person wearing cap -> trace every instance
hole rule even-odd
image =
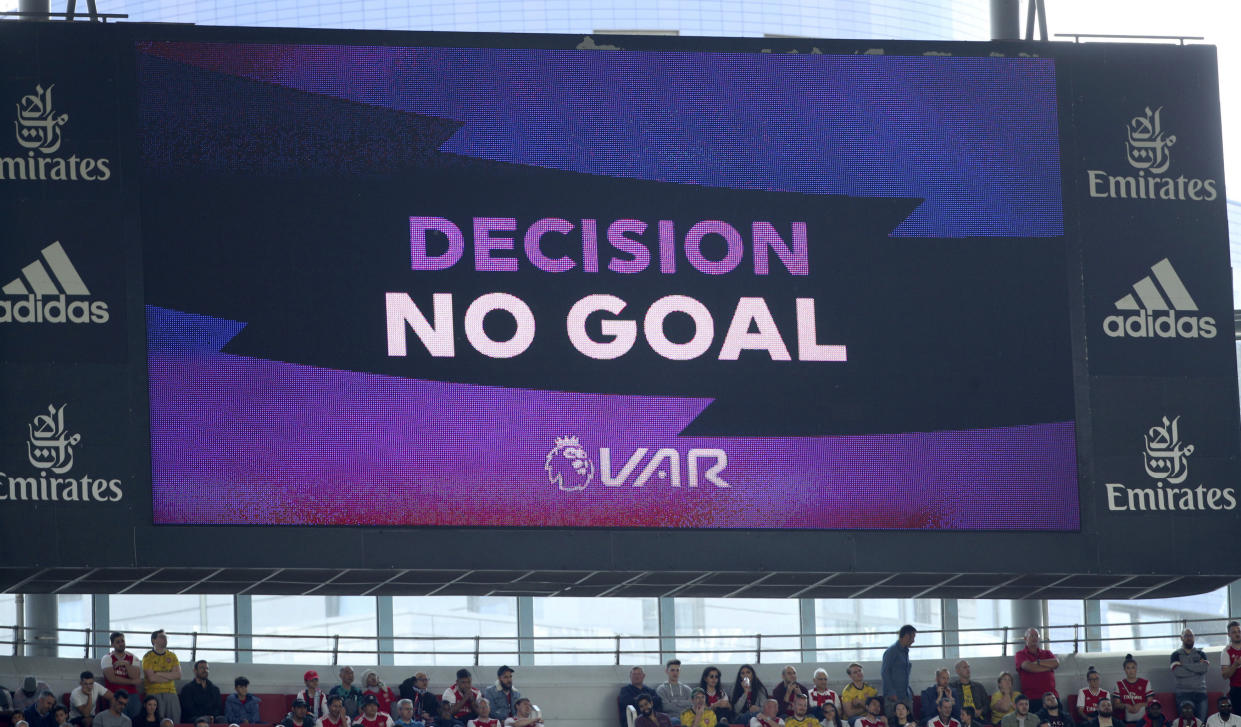
[[[14,691],[12,695],[12,709],[16,712],[23,712],[30,706],[37,703],[43,691],[51,691],[50,685],[32,675],[28,675],[24,679],[20,688]]]
[[[308,714],[308,703],[304,700],[300,699],[296,699],[292,702],[291,711],[280,724],[283,727],[314,727],[315,723],[315,719]]]
[[[544,723],[540,713],[535,711],[531,702],[528,698],[520,697],[514,704],[514,713],[504,721],[504,727],[543,727]]]
[[[327,694],[319,688],[319,673],[314,670],[307,670],[303,676],[305,688],[295,695],[295,699],[301,699],[308,704],[310,714],[317,719],[324,717],[328,714]]]
[[[497,671],[497,679],[495,683],[484,690],[483,697],[489,701],[491,716],[502,722],[506,721],[514,712],[516,703],[521,697],[521,693],[513,687],[514,670],[507,666],[501,666]]]
[[[428,689],[429,679],[425,672],[419,671],[400,684],[400,696],[411,701],[413,707],[415,718],[430,724],[439,713],[439,705],[437,697]]]
[[[475,708],[477,713],[475,717],[467,722],[466,727],[500,727],[500,721],[490,716],[490,705],[487,699],[483,698],[479,698],[475,704]]]
[[[341,683],[330,690],[328,695],[338,695],[342,697],[345,710],[351,719],[355,719],[359,716],[362,697],[362,690],[354,684],[355,675],[354,670],[349,666],[342,666],[339,671]]]
[[[261,699],[255,695],[249,695],[248,690],[250,682],[245,676],[237,676],[234,681],[234,692],[227,697],[225,704],[225,718],[228,723],[240,725],[247,724],[254,724],[260,722],[260,707]]]
[[[380,710],[378,698],[373,694],[366,694],[362,697],[360,714],[353,722],[354,727],[394,727],[392,718],[389,714]]]
[[[480,690],[472,686],[472,674],[467,670],[463,668],[456,672],[456,682],[442,693],[441,702],[450,705],[453,718],[460,720],[469,720],[476,714],[477,701],[483,698]]]
[[[717,718],[714,711],[706,708],[706,692],[700,687],[696,687],[691,690],[690,707],[679,715],[681,727],[714,727],[717,723]]]
[[[132,720],[126,713],[126,706],[129,701],[129,693],[123,689],[119,689],[114,692],[109,709],[97,715],[94,720],[95,727],[132,727]]]
[[[375,670],[368,670],[363,673],[362,686],[363,698],[367,695],[374,695],[378,701],[379,711],[391,715],[393,708],[393,704],[396,700],[396,693],[382,681]]]

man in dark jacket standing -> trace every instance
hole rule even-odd
[[[194,678],[182,688],[180,694],[181,717],[189,723],[193,723],[200,717],[207,717],[214,722],[224,722],[223,705],[220,690],[208,679],[209,667],[205,660],[200,660],[194,663]]]

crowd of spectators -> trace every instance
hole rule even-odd
[[[936,670],[933,683],[920,690],[915,704],[909,652],[918,632],[906,624],[883,655],[879,687],[867,682],[861,664],[849,664],[840,693],[832,689],[826,669],[815,669],[811,688],[799,682],[796,667],[783,667],[779,680],[770,691],[750,664],[739,667],[731,690],[725,688],[721,669],[708,665],[696,685],[681,680],[681,661],[674,659],[665,664],[665,681],[650,688],[643,667],[634,667],[617,698],[619,727],[628,727],[632,706],[635,727],[714,727],[720,725],[763,727],[1241,727],[1241,717],[1232,713],[1232,706],[1241,696],[1241,623],[1228,623],[1229,644],[1220,652],[1220,669],[1231,690],[1216,701],[1216,712],[1208,717],[1207,672],[1211,663],[1206,653],[1196,647],[1192,629],[1182,631],[1182,647],[1171,654],[1169,665],[1174,685],[1175,715],[1165,715],[1148,680],[1140,676],[1136,660],[1128,654],[1123,663],[1124,674],[1112,689],[1104,688],[1102,675],[1091,666],[1086,672],[1086,685],[1077,690],[1072,711],[1062,701],[1055,677],[1061,661],[1042,645],[1039,630],[1031,628],[1024,635],[1025,646],[1014,655],[1014,672],[1000,672],[992,691],[972,677],[970,664],[962,658],[951,671],[945,666]]]
[[[1212,659],[1196,645],[1193,631],[1186,628],[1168,663],[1174,686],[1174,713],[1167,715],[1131,654],[1123,662],[1123,675],[1111,688],[1094,666],[1086,670],[1086,684],[1075,692],[1071,708],[1062,701],[1056,680],[1060,659],[1042,645],[1038,629],[1029,629],[1013,663],[1014,672],[999,673],[993,691],[974,679],[967,660],[936,669],[933,683],[915,692],[911,680],[910,648],[918,636],[915,627],[903,626],[883,656],[879,686],[868,683],[861,664],[849,664],[839,692],[832,688],[828,671],[816,668],[807,687],[790,664],[768,688],[752,665],[741,665],[730,687],[719,667],[707,666],[696,682],[683,680],[680,659],[666,662],[664,682],[647,687],[645,669],[636,665],[617,698],[619,727],[675,727],[1099,727],[1241,727],[1231,707],[1241,696],[1241,623],[1228,623],[1229,644],[1219,653],[1220,669],[1231,690],[1209,710],[1206,678]],[[204,659],[194,662],[191,677],[181,685],[183,670],[162,629],[151,634],[151,649],[140,658],[128,651],[124,633],[111,633],[111,651],[99,662],[100,680],[92,670],[82,671],[77,685],[61,703],[46,683],[30,675],[12,692],[0,686],[0,714],[14,727],[152,727],[262,724],[259,697],[249,692],[249,679],[238,675],[227,698],[210,679],[210,666]],[[353,669],[345,665],[338,670],[339,684],[322,689],[318,670],[307,670],[280,727],[539,727],[544,723],[538,709],[513,686],[514,669],[498,668],[495,682],[480,690],[468,669],[457,670],[455,681],[438,693],[431,689],[426,672],[418,672],[391,689],[373,669],[364,672],[358,684]]]
[[[233,727],[266,724],[260,717],[261,698],[249,692],[250,680],[244,676],[235,677],[232,692],[225,697],[210,679],[210,665],[204,659],[193,663],[192,677],[177,690],[177,682],[183,678],[181,665],[175,653],[168,649],[163,629],[151,634],[152,648],[139,659],[128,651],[124,633],[110,634],[111,651],[101,659],[102,682],[96,680],[94,671],[81,671],[78,684],[61,704],[48,684],[30,675],[12,692],[0,685],[0,716],[13,727],[172,727],[183,723],[203,727],[221,723]],[[542,727],[542,713],[513,686],[514,669],[504,666],[497,670],[497,681],[483,689],[473,686],[473,675],[466,669],[457,670],[456,680],[439,694],[431,690],[426,673],[418,672],[392,690],[374,670],[363,672],[360,686],[351,667],[339,668],[340,683],[327,690],[321,689],[317,670],[303,673],[303,689],[297,692],[278,727]]]

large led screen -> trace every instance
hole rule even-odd
[[[1068,251],[1064,234],[1055,62],[1031,58],[145,42],[135,48],[155,523],[657,528],[984,529],[1079,529]]]

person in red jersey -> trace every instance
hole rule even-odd
[[[1115,695],[1119,697],[1124,707],[1123,719],[1127,724],[1134,725],[1142,723],[1146,716],[1146,708],[1152,697],[1149,683],[1146,679],[1138,677],[1136,661],[1131,654],[1127,654],[1123,663],[1125,678],[1117,682]]]
[[[394,727],[393,720],[388,713],[380,711],[377,697],[373,694],[366,694],[363,698],[359,715],[353,722],[354,727]]]
[[[883,699],[877,696],[871,696],[866,701],[866,713],[856,718],[853,722],[853,727],[886,727],[886,718],[883,712]]]
[[[133,697],[127,703],[125,713],[133,719],[138,715],[142,708],[142,701],[136,697],[141,693],[142,680],[141,675],[141,666],[132,653],[126,651],[126,643],[124,633],[114,632],[110,634],[111,651],[101,658],[101,668],[105,688],[115,693],[118,689],[123,689]]]
[[[841,706],[839,695],[828,686],[829,675],[825,669],[817,668],[812,676],[813,687],[809,691],[808,695],[810,708],[810,713],[818,719],[823,719],[823,708],[825,703],[831,702],[838,712]]]
[[[480,690],[472,686],[472,674],[467,670],[463,668],[457,671],[455,683],[444,691],[440,702],[450,705],[452,714],[455,719],[462,720],[470,719],[477,713],[476,708],[477,702],[483,698]]]
[[[378,702],[380,712],[391,714],[396,697],[396,693],[382,681],[374,670],[368,670],[363,673],[362,682],[363,696],[370,694],[374,695]]]
[[[327,706],[328,714],[318,719],[316,723],[316,727],[348,727],[352,724],[345,710],[343,698],[339,695],[333,695],[327,699]]]
[[[1029,628],[1025,635],[1025,648],[1017,652],[1015,659],[1016,670],[1020,674],[1021,692],[1031,700],[1037,700],[1041,703],[1042,695],[1048,691],[1056,693],[1055,676],[1054,672],[1060,666],[1060,662],[1050,650],[1040,648],[1040,635],[1037,628]]]
[[[1228,622],[1227,629],[1229,642],[1221,654],[1221,669],[1222,675],[1229,685],[1229,698],[1231,706],[1241,704],[1241,622],[1235,621]]]
[[[936,716],[927,721],[927,727],[961,727],[961,722],[952,715],[956,708],[955,701],[951,695],[939,697],[936,704],[937,712]]]
[[[1087,685],[1078,692],[1076,709],[1078,722],[1085,722],[1095,717],[1098,711],[1098,705],[1103,701],[1110,701],[1110,694],[1100,686],[1101,678],[1099,673],[1094,666],[1089,666],[1086,673]]]
[[[500,723],[497,719],[490,717],[490,706],[488,700],[481,697],[475,701],[475,709],[477,716],[467,722],[467,727],[500,727]]]

